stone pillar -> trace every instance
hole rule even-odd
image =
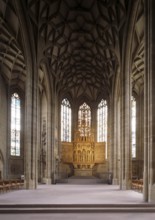
[[[92,107],[91,105],[91,114],[92,118],[91,123],[92,132],[94,132],[94,141],[97,141],[97,109],[98,105],[94,104],[93,105]]]
[[[153,0],[149,0],[151,1],[145,1],[145,19],[146,17],[145,26],[145,71],[144,78],[145,76],[144,83],[144,184],[143,195],[144,201],[155,202],[155,100],[155,61],[155,31],[154,27],[155,19],[155,1]]]
[[[52,103],[52,90],[50,85],[49,84],[50,81],[49,76],[50,73],[47,72],[45,67],[46,76],[47,75],[46,79],[47,91],[47,149],[46,164],[47,168],[46,171],[47,169],[46,176],[46,182],[47,184],[51,184],[52,180],[52,174],[51,176],[52,170],[52,106],[53,108]]]
[[[113,95],[113,104],[112,109],[113,113],[111,117],[112,117],[111,127],[112,131],[111,142],[112,140],[111,147],[111,151],[112,151],[111,155],[111,159],[113,162],[112,173],[113,171],[113,184],[117,185],[118,183],[119,185],[119,174],[120,168],[119,170],[119,165],[120,157],[119,159],[120,151],[120,102],[119,100],[120,96],[119,91],[120,85],[119,87],[118,75],[116,81],[114,90]]]
[[[130,77],[129,72],[127,69],[125,72],[125,77],[123,77],[121,88],[122,89],[121,100],[121,150],[121,189],[130,189],[131,187],[131,149],[130,130],[130,107],[131,109],[130,102],[131,97],[130,86]]]
[[[111,172],[113,171],[114,165],[114,111],[112,97],[110,96],[108,103],[108,113],[107,130],[107,135],[108,133],[107,140],[107,159],[109,163],[108,166],[108,171]]]
[[[51,164],[52,156],[52,145],[51,141],[52,143],[51,138],[52,140],[51,135],[52,137],[51,133],[52,129],[51,126],[52,128],[51,112],[51,102],[52,101],[48,100],[49,101],[48,105],[47,116],[47,159],[46,157],[47,161],[47,166],[46,181],[47,184],[51,184],[52,180],[51,179],[51,168],[52,164],[51,166],[52,162]]]
[[[130,114],[131,110],[131,74],[130,76],[131,70],[131,57],[132,37],[133,37],[135,20],[137,15],[137,9],[139,1],[130,1],[128,12],[127,16],[128,15],[124,34],[123,43],[122,65],[121,66],[121,183],[120,188],[123,189],[130,189],[131,187],[131,136],[130,132],[131,128],[131,118]]]
[[[150,68],[149,61],[149,55],[150,57],[149,51],[150,47],[149,46],[149,35],[148,30],[149,32],[150,18],[149,20],[150,12],[149,14],[150,8],[150,1],[145,1],[145,40],[146,41],[145,44],[146,45],[144,49],[145,49],[145,64],[144,83],[144,165],[143,184],[143,199],[146,203],[148,200],[148,175],[149,171],[148,158],[148,152],[149,140],[148,136],[149,130],[149,121],[148,117],[149,107],[149,69]]]
[[[52,102],[52,125],[51,129],[52,127],[51,138],[52,138],[51,142],[52,146],[51,145],[52,155],[51,159],[52,161],[52,165],[51,163],[52,167],[51,171],[52,179],[52,184],[55,184],[56,183],[57,173],[58,172],[57,159],[56,161],[59,152],[58,149],[58,112],[59,114],[58,105],[58,98],[55,91],[53,91]]]
[[[26,188],[30,189],[31,188],[36,188],[37,184],[37,160],[36,149],[37,125],[37,74],[34,72],[30,72],[30,68],[27,72],[26,92],[25,107],[25,143],[24,147],[25,167],[25,174]]]
[[[141,91],[135,98],[136,98],[136,147],[136,156],[135,160],[136,164],[136,171],[133,170],[135,176],[136,176],[140,179],[144,178],[143,177],[143,173],[144,151],[144,96],[143,92],[145,91]]]
[[[25,58],[26,70],[26,74],[25,97],[25,116],[24,139],[24,164],[25,174],[24,172],[25,178],[25,185],[27,189],[36,188],[37,186],[37,157],[36,153],[37,137],[37,94],[38,78],[36,60],[36,55],[35,51],[36,51],[31,25],[26,15],[26,11],[25,2],[19,0],[14,2],[15,6],[19,19],[22,24],[21,27],[21,31],[23,39],[23,45]]]

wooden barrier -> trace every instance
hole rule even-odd
[[[18,179],[14,180],[0,180],[0,192],[5,192],[18,189],[22,188],[24,185],[24,180]]]
[[[132,189],[140,192],[143,192],[143,179],[136,179],[132,180]]]

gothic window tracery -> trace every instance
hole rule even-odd
[[[135,158],[136,156],[136,100],[132,95],[131,100],[131,136],[132,152],[132,158]]]
[[[80,136],[85,137],[87,137],[91,135],[91,110],[89,106],[85,103],[84,103],[79,107],[78,116],[78,129],[80,133]]]
[[[13,93],[11,99],[11,152],[11,156],[20,156],[20,139],[21,123],[21,101],[19,96],[18,93]]]
[[[62,100],[61,107],[61,141],[70,142],[71,142],[71,107],[69,102],[68,99],[67,100],[66,98]]]
[[[100,142],[107,142],[107,101],[102,99],[98,106],[97,115],[97,141]]]

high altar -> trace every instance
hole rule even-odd
[[[76,131],[74,140],[72,143],[62,142],[62,153],[61,158],[63,163],[65,163],[73,165],[74,173],[75,176],[92,176],[93,174],[93,167],[97,164],[101,164],[105,162],[105,142],[102,142],[98,143],[94,141],[94,134],[93,132],[89,132],[89,134],[85,135],[81,135],[80,131]]]

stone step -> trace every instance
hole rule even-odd
[[[52,204],[26,204],[18,205],[10,204],[8,205],[0,205],[0,214],[23,213],[113,213],[130,213],[136,213],[134,212],[141,213],[155,213],[155,204],[101,204]]]
[[[101,180],[100,179],[93,176],[73,176],[69,178],[68,179],[68,184],[94,184],[101,183]]]
[[[56,183],[62,183],[75,184],[79,185],[86,184],[90,185],[93,184],[100,184],[98,183],[102,184],[100,183],[104,184],[102,183],[107,184],[111,184],[108,179],[102,176],[98,177],[92,176],[73,176],[69,177],[70,178],[66,177],[65,178],[59,177],[56,181]]]

